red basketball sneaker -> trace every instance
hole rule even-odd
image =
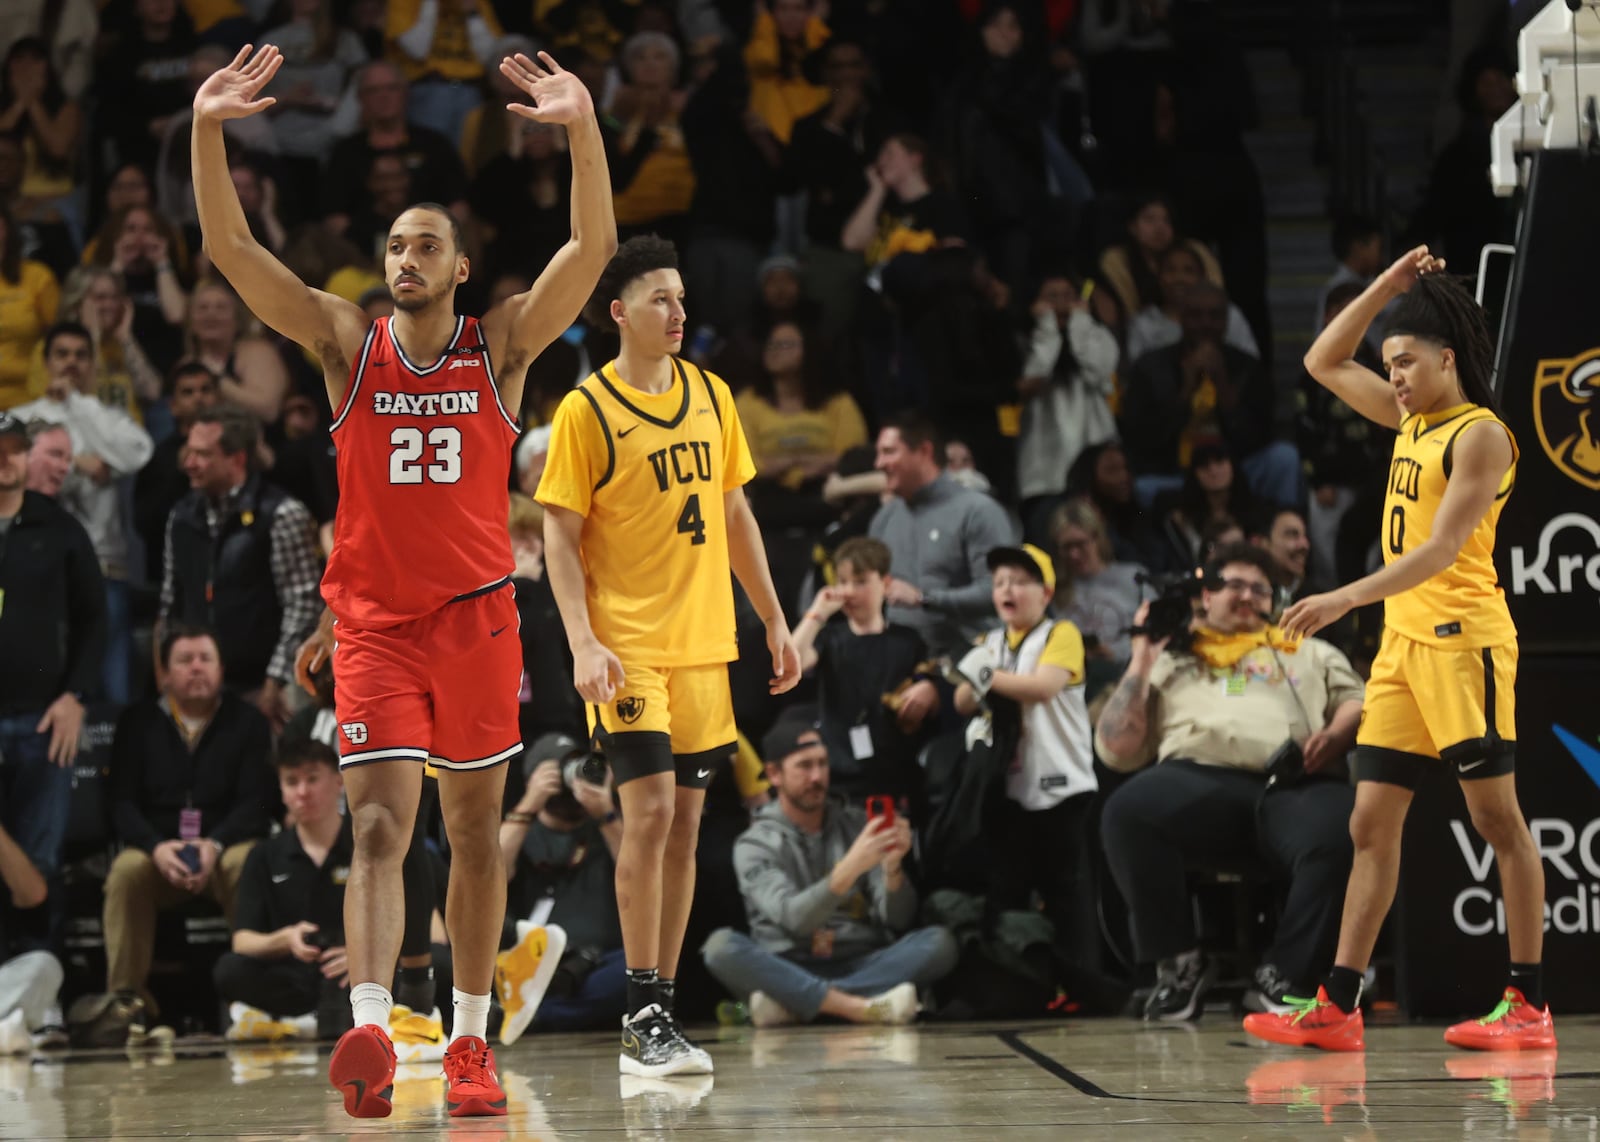
[[[1447,1029],[1444,1034],[1446,1042],[1459,1047],[1477,1050],[1517,1050],[1553,1048],[1557,1043],[1548,1006],[1537,1009],[1530,1005],[1518,988],[1508,987],[1498,1005],[1486,1017],[1457,1024]]]
[[[356,1026],[343,1034],[335,1046],[329,1065],[329,1077],[333,1086],[343,1094],[346,1112],[353,1117],[372,1118],[388,1117],[391,1113],[396,1058],[393,1046],[383,1030],[375,1025]]]
[[[457,1117],[474,1116],[498,1116],[507,1114],[507,1099],[497,1075],[492,1051],[482,1038],[465,1037],[451,1043],[444,1056],[443,1067],[447,1082],[447,1107],[449,1115]]]
[[[1335,1051],[1364,1051],[1364,1021],[1360,1009],[1347,1015],[1330,1001],[1325,990],[1319,986],[1315,1000],[1285,996],[1283,1001],[1291,1006],[1292,1010],[1283,1014],[1261,1013],[1248,1015],[1243,1022],[1244,1030],[1252,1036],[1270,1042],[1295,1046],[1310,1046]]]

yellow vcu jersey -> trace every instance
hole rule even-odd
[[[1417,642],[1448,649],[1474,649],[1511,644],[1517,635],[1498,579],[1493,557],[1497,522],[1515,483],[1517,446],[1509,430],[1489,409],[1465,403],[1429,415],[1415,414],[1402,421],[1394,447],[1384,506],[1382,541],[1385,563],[1392,562],[1427,541],[1451,474],[1457,441],[1464,431],[1487,420],[1512,439],[1513,459],[1490,511],[1479,521],[1453,564],[1416,587],[1385,600],[1385,626]]]
[[[749,482],[756,470],[728,387],[720,378],[674,360],[676,380],[664,394],[645,393],[625,383],[611,361],[564,398],[553,420],[547,464],[536,496],[541,503],[571,510],[585,517],[581,547],[590,620],[597,638],[627,665],[678,667],[727,663],[737,658],[724,494]]]

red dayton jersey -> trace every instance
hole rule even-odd
[[[339,621],[361,628],[385,628],[432,613],[457,597],[503,581],[514,568],[508,533],[508,477],[518,426],[501,404],[478,319],[463,316],[448,347],[436,362],[421,368],[408,359],[393,335],[390,318],[377,318],[369,332],[343,404],[332,425],[340,497],[331,556],[321,585],[325,600]]]

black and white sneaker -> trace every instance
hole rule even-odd
[[[649,1078],[659,1078],[673,1075],[705,1073],[702,1060],[696,1057],[697,1050],[687,1042],[672,1019],[657,1004],[651,1004],[623,1022],[619,1068],[621,1074]]]
[[[677,1073],[711,1075],[714,1069],[710,1054],[687,1036],[676,1020],[674,1012],[667,1011],[664,1016],[671,1022],[674,1033],[686,1045],[693,1056],[696,1064],[696,1069],[686,1069]]]
[[[1158,962],[1158,982],[1145,1003],[1144,1016],[1146,1021],[1180,1022],[1196,1018],[1203,1008],[1204,995],[1216,978],[1217,965],[1197,950]]]
[[[1253,977],[1253,985],[1245,991],[1242,999],[1243,1005],[1248,1011],[1271,1014],[1287,1014],[1297,1010],[1297,1005],[1287,1002],[1287,997],[1295,992],[1294,985],[1284,976],[1274,964],[1264,963],[1256,968]]]

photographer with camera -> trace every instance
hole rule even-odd
[[[294,823],[250,851],[237,887],[232,949],[214,964],[213,979],[219,997],[229,1005],[228,1039],[334,1038],[351,1026],[343,930],[343,902],[353,851],[350,821],[339,811],[343,785],[334,748],[305,736],[285,742],[275,760],[279,789]]]
[[[1127,903],[1138,961],[1157,965],[1157,983],[1143,1010],[1146,1020],[1182,1020],[1197,1016],[1216,971],[1199,946],[1185,877],[1190,867],[1240,871],[1286,883],[1287,893],[1273,943],[1258,966],[1245,1004],[1253,1010],[1286,1010],[1283,998],[1314,982],[1333,951],[1352,854],[1348,825],[1355,798],[1343,760],[1354,742],[1363,696],[1362,683],[1341,651],[1318,639],[1293,640],[1269,621],[1275,567],[1268,553],[1241,542],[1219,549],[1202,577],[1173,581],[1137,614],[1130,665],[1100,717],[1094,741],[1102,759],[1113,770],[1136,773],[1108,796],[1100,826],[1109,866]]]
[[[523,755],[527,772],[525,792],[500,825],[499,840],[508,880],[506,924],[496,965],[495,994],[504,1011],[499,1040],[509,1047],[537,1020],[538,1030],[613,1029],[626,1006],[626,971],[614,883],[616,858],[622,839],[622,823],[614,801],[611,772],[604,761],[567,734],[548,733],[533,742]]]

